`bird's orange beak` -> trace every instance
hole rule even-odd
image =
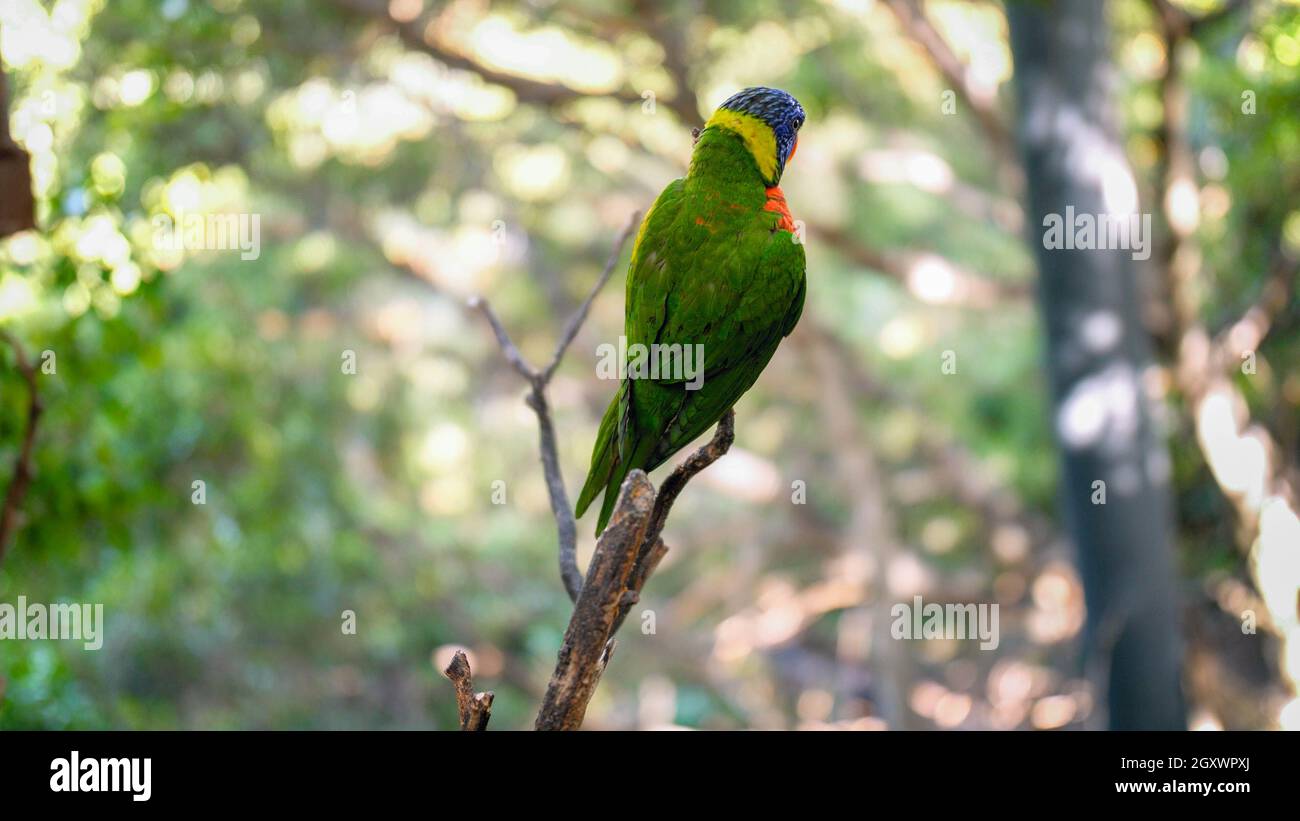
[[[786,161],[787,163],[793,159],[797,151],[799,140],[798,136],[796,136],[796,140],[794,144],[791,149],[789,156]]]

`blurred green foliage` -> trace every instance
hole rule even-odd
[[[802,328],[739,408],[738,447],[754,471],[693,483],[668,527],[673,553],[646,593],[658,631],[644,636],[633,618],[590,714],[594,725],[791,726],[864,714],[878,684],[872,673],[825,674],[860,598],[796,619],[793,592],[854,575],[870,536],[851,530],[862,489],[845,485],[834,464],[848,450],[870,454],[907,563],[864,572],[918,572],[941,588],[996,596],[1016,612],[998,660],[947,647],[916,664],[951,694],[972,694],[954,725],[1001,726],[978,708],[1008,671],[1028,671],[1030,698],[1079,695],[1071,659],[1078,585],[1053,534],[988,533],[986,517],[941,476],[929,447],[961,447],[973,469],[1026,516],[1050,520],[1056,482],[1028,255],[1014,222],[1015,201],[971,117],[941,110],[942,81],[879,2],[732,2],[652,14],[591,3],[391,2],[392,13],[437,19],[439,43],[503,72],[575,89],[573,100],[542,107],[400,41],[390,25],[326,0],[14,0],[0,14],[14,137],[32,153],[42,231],[0,240],[0,324],[58,366],[39,381],[45,408],[23,527],[0,570],[0,600],[103,602],[108,619],[104,649],[86,653],[74,642],[0,643],[0,728],[451,728],[452,692],[434,665],[456,644],[471,647],[479,686],[497,691],[493,727],[529,727],[570,610],[556,573],[554,534],[521,385],[463,299],[487,293],[528,357],[544,362],[566,316],[592,284],[618,226],[685,168],[691,127],[668,105],[680,91],[658,36],[675,26],[688,42],[686,74],[705,111],[740,85],[777,84],[802,99],[810,118],[784,187],[795,215],[810,222],[808,316],[883,393],[849,382],[858,440],[831,441],[820,407],[827,375],[812,367],[817,336]],[[1251,30],[1226,24],[1207,40],[1191,73],[1210,327],[1218,328],[1252,302],[1278,237],[1300,247],[1299,9],[1292,3],[1261,3]],[[621,280],[602,295],[551,389],[566,476],[575,491],[610,385],[593,378],[594,349],[621,329]],[[1129,145],[1143,200],[1150,203],[1161,52],[1147,3],[1122,0],[1110,4]],[[1171,427],[1187,579],[1241,573],[1228,513],[1185,429]],[[818,241],[818,228],[833,228],[869,249],[936,255],[944,264],[1029,291],[984,309],[941,298],[948,268],[904,284],[865,265],[848,248]],[[928,3],[945,36],[996,90],[1011,76],[1004,19],[995,3]],[[1300,335],[1292,321],[1258,353],[1267,378],[1242,381],[1254,408],[1296,452]],[[155,218],[190,211],[258,214],[261,255],[159,249]],[[0,483],[16,457],[27,395],[7,349],[0,358]],[[785,505],[794,480],[807,481],[808,506]],[[1242,88],[1255,92],[1258,112],[1241,127]],[[937,367],[943,350],[962,352],[955,378]],[[1007,726],[1044,726],[1027,707]],[[1055,615],[1065,627],[1035,633],[1033,621]],[[507,504],[492,504],[493,481],[505,480]],[[346,610],[357,613],[357,635],[340,630]],[[205,482],[206,504],[193,504],[194,481]],[[661,101],[649,114],[641,90]]]

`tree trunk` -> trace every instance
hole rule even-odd
[[[2,59],[0,59],[0,238],[25,230],[35,228],[34,202],[32,192],[29,155],[11,140],[9,130],[9,99],[7,78],[4,72]]]
[[[1173,530],[1169,456],[1143,385],[1151,360],[1151,344],[1140,314],[1139,266],[1132,249],[1084,250],[1045,247],[1048,215],[1066,220],[1068,206],[1077,214],[1126,216],[1138,210],[1136,189],[1115,128],[1112,73],[1103,4],[1094,0],[1057,0],[1051,3],[1013,2],[1008,4],[1019,106],[1017,134],[1026,172],[1032,242],[1040,270],[1039,297],[1046,332],[1054,430],[1062,458],[1061,500],[1065,524],[1077,551],[1088,611],[1084,650],[1086,667],[1104,701],[1111,729],[1173,729],[1186,727],[1180,683],[1181,647],[1178,598],[1172,559]],[[1141,235],[1150,249],[1149,217]],[[1074,233],[1068,220],[1063,233]]]

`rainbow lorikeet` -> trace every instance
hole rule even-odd
[[[805,299],[805,253],[779,184],[785,165],[794,154],[806,113],[794,97],[778,89],[753,87],[735,94],[720,105],[698,137],[686,177],[669,183],[646,214],[634,243],[626,286],[625,331],[628,347],[683,345],[703,354],[702,380],[664,373],[624,378],[605,413],[594,446],[589,474],[575,506],[579,518],[602,491],[606,493],[596,528],[598,536],[610,518],[623,480],[631,469],[653,470],[715,424],[755,382],[782,340],[797,325]]]

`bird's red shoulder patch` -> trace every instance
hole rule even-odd
[[[795,230],[794,222],[783,193],[779,186],[774,186],[766,189],[767,199],[764,210],[776,213],[779,217],[777,225],[779,229],[791,232]]]

